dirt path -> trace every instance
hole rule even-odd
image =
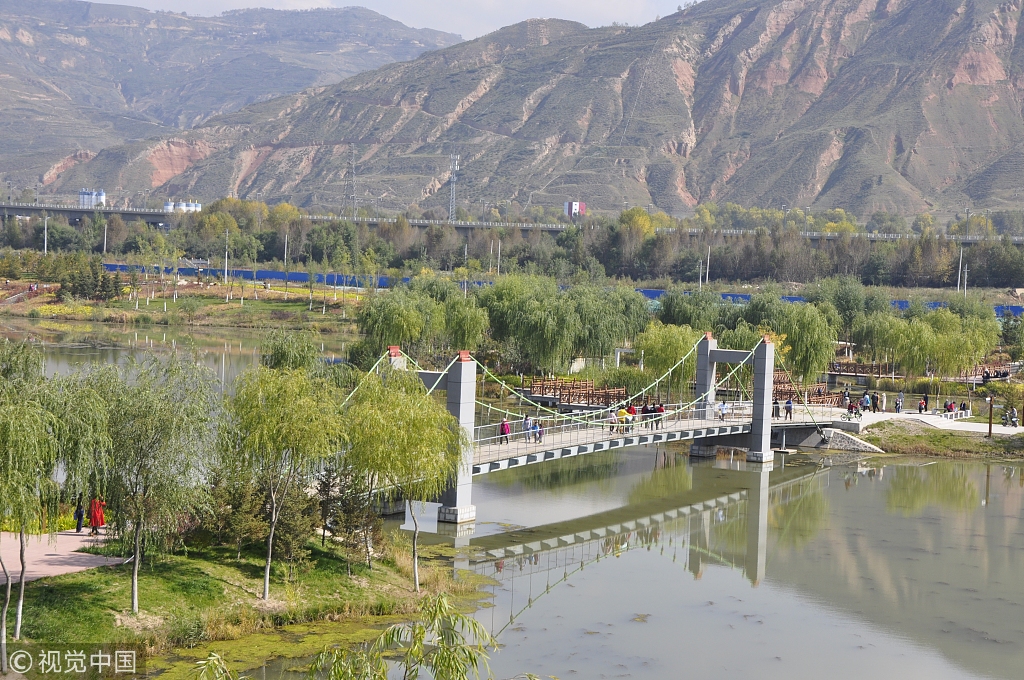
[[[123,560],[119,558],[111,558],[79,552],[75,552],[78,548],[93,544],[96,539],[88,537],[88,528],[80,534],[73,531],[59,533],[52,537],[44,536],[29,536],[26,548],[26,582],[50,576],[77,572],[101,566],[120,564]],[[0,556],[11,575],[12,582],[18,582],[20,576],[19,547],[18,534],[3,532],[0,536]]]

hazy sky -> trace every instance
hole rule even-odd
[[[209,16],[227,10],[258,6],[285,9],[302,9],[314,7],[361,5],[414,27],[438,29],[460,34],[467,39],[474,38],[510,24],[534,17],[562,18],[581,22],[591,27],[610,24],[614,21],[633,25],[646,23],[675,11],[680,0],[354,0],[103,0],[116,4],[134,5],[156,10],[167,10]]]

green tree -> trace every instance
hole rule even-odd
[[[645,366],[651,369],[657,377],[663,375],[683,358],[703,335],[688,326],[667,325],[654,321],[635,341],[634,348],[643,354]],[[694,352],[668,379],[668,384],[680,388],[696,375],[696,353]]]
[[[212,440],[217,409],[212,389],[212,376],[194,356],[173,354],[163,360],[152,356],[141,363],[122,366],[109,366],[90,372],[89,383],[106,405],[109,438],[111,443],[107,500],[112,510],[114,531],[132,553],[131,607],[133,614],[139,611],[138,575],[145,548],[158,549],[166,538],[178,534],[180,513],[195,510],[203,504],[205,492],[198,475],[207,465],[206,457]]]
[[[346,431],[349,447],[347,454],[348,463],[371,481],[369,485],[384,496],[409,502],[414,525],[413,540],[414,587],[419,591],[418,552],[419,525],[414,503],[431,501],[442,494],[456,474],[461,461],[463,447],[469,446],[466,436],[458,423],[439,402],[430,396],[416,374],[390,370],[385,376],[367,375],[354,395],[347,417]]]
[[[789,347],[786,356],[793,367],[796,375],[804,381],[812,380],[816,382],[818,378],[834,360],[836,343],[836,331],[826,323],[824,315],[812,304],[796,304],[791,306],[780,325],[779,331],[786,336],[785,344]]]
[[[269,503],[269,526],[264,574],[263,600],[269,599],[271,570],[274,551],[275,530],[292,487],[306,488],[319,464],[342,449],[341,395],[331,383],[304,370],[271,369],[261,365],[248,370],[239,377],[234,395],[228,402],[228,418],[224,430],[223,451],[265,489]]]

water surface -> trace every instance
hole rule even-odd
[[[482,530],[469,542],[487,555],[473,559],[473,570],[494,579],[493,606],[477,613],[504,646],[491,663],[497,678],[528,671],[546,677],[614,678],[719,677],[741,673],[760,677],[901,678],[1019,678],[1024,672],[1024,491],[1020,469],[1011,465],[922,461],[823,468],[793,458],[766,469],[727,459],[697,465],[667,449],[642,447],[477,477],[473,491]]]

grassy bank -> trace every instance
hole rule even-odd
[[[104,642],[133,642],[147,645],[154,657],[149,667],[164,670],[166,678],[185,678],[193,663],[216,651],[235,668],[253,668],[274,657],[302,657],[318,652],[327,644],[351,645],[374,638],[382,626],[410,617],[416,610],[419,597],[412,590],[410,550],[398,535],[371,570],[360,562],[349,563],[337,549],[309,542],[310,557],[295,568],[291,579],[286,578],[285,563],[276,564],[269,603],[258,599],[262,586],[263,563],[256,550],[237,561],[232,550],[225,548],[205,548],[148,560],[140,571],[140,615],[130,614],[130,565],[100,568],[31,582],[26,589],[25,634],[27,641],[65,643]],[[420,566],[424,593],[449,592],[469,602],[477,597],[476,583],[452,579],[448,548],[428,548]]]
[[[981,433],[940,430],[918,422],[903,420],[887,420],[874,425],[859,435],[863,439],[881,448],[888,453],[896,454],[950,458],[1024,458],[1024,434],[1008,436],[994,436],[991,440]]]
[[[296,329],[312,329],[324,333],[346,333],[355,331],[354,318],[360,294],[338,292],[338,300],[334,299],[334,291],[329,291],[325,301],[322,289],[314,293],[311,310],[308,289],[282,288],[258,289],[259,300],[254,298],[251,288],[246,289],[244,299],[240,298],[238,286],[229,287],[218,285],[192,285],[179,290],[178,299],[174,300],[172,291],[155,288],[150,299],[145,291],[141,292],[137,310],[135,300],[58,302],[54,293],[47,289],[33,297],[20,299],[0,306],[0,314],[30,318],[85,321],[140,325],[253,328],[285,327]]]

